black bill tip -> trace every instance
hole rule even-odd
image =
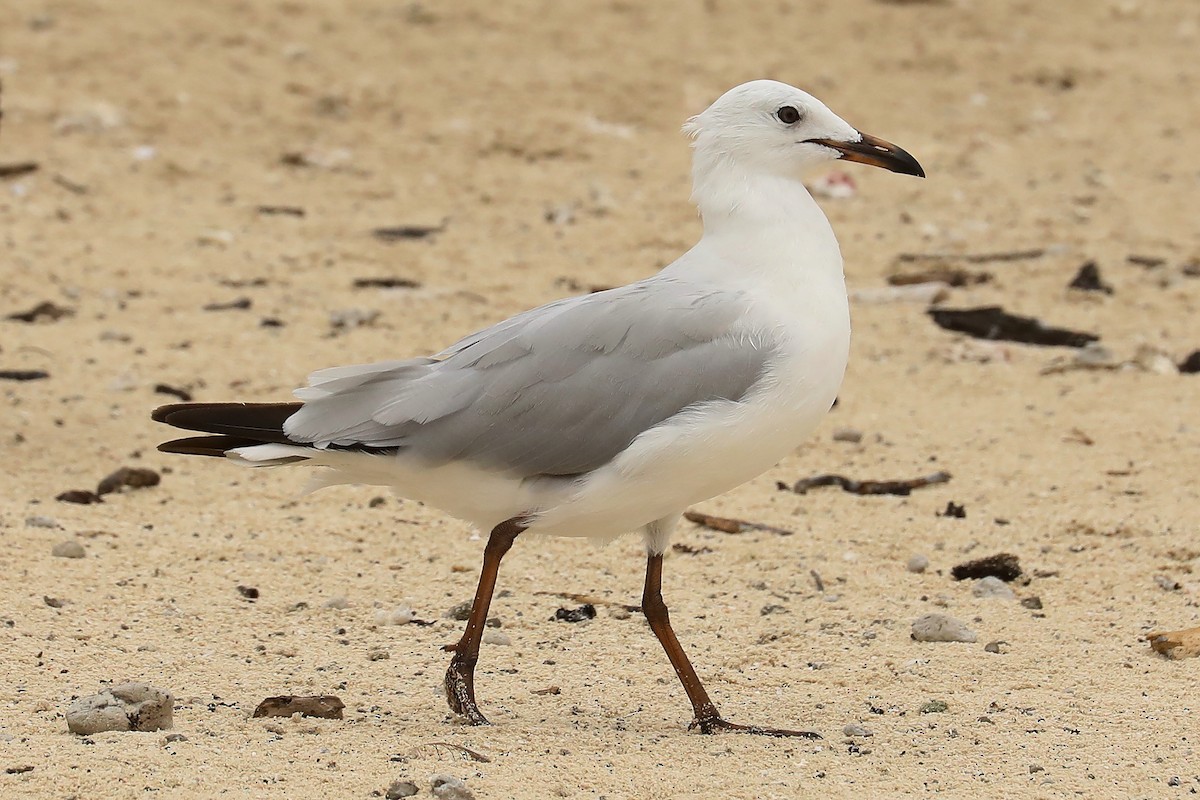
[[[883,168],[893,172],[924,178],[925,172],[917,160],[909,153],[896,145],[874,136],[862,134],[860,141],[849,142],[827,139],[812,139],[807,142],[828,147],[839,152],[840,158]]]

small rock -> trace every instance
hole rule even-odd
[[[473,606],[473,601],[465,601],[452,606],[445,614],[445,618],[461,621],[465,621],[469,619]]]
[[[51,552],[52,556],[66,558],[77,559],[86,557],[86,551],[82,544],[73,539],[64,541],[54,545]]]
[[[1183,586],[1177,581],[1165,575],[1159,574],[1154,576],[1154,579],[1157,585],[1162,589],[1166,591],[1179,591]]]
[[[64,607],[65,601],[61,599],[48,596],[44,596],[43,599],[44,603],[49,607],[58,609]]]
[[[1162,375],[1173,375],[1178,373],[1179,369],[1169,355],[1161,350],[1150,345],[1142,344],[1136,350],[1132,362],[1137,367],[1147,372]]]
[[[252,716],[256,718],[265,717],[289,717],[297,713],[303,716],[330,719],[343,719],[344,704],[338,697],[330,695],[320,696],[275,696],[266,698],[257,706]]]
[[[170,744],[188,741],[188,737],[181,733],[172,733],[165,736],[164,741],[165,744]]]
[[[474,796],[463,780],[453,776],[442,774],[437,774],[430,777],[430,783],[432,794],[440,800],[474,800]]]
[[[984,648],[985,652],[996,654],[1003,654],[1008,652],[1009,647],[1007,642],[998,640],[987,643]]]
[[[1040,597],[1035,595],[1021,599],[1021,605],[1026,608],[1030,609],[1039,610],[1043,608],[1043,603]]]
[[[1079,269],[1076,275],[1069,284],[1069,288],[1085,291],[1100,292],[1107,294],[1113,294],[1113,287],[1101,279],[1099,269],[1095,261],[1086,261]]]
[[[482,642],[488,644],[506,646],[511,644],[511,640],[509,636],[501,631],[494,629],[489,629],[484,631],[482,638]]]
[[[169,693],[141,683],[126,683],[111,687],[98,694],[80,698],[71,703],[66,712],[66,718],[69,730],[78,735],[87,735],[107,731],[153,731],[171,728],[174,699]]]
[[[385,800],[398,800],[416,795],[419,791],[419,787],[414,782],[403,780],[397,780],[390,784],[385,793]]]
[[[415,617],[415,612],[412,608],[405,606],[399,606],[391,610],[377,609],[374,613],[374,621],[377,626],[396,626],[409,624]]]
[[[868,737],[873,736],[873,733],[862,725],[852,723],[845,726],[843,730],[843,734],[848,737]]]
[[[556,610],[555,617],[556,620],[572,623],[576,623],[595,618],[596,614],[596,610],[592,604],[588,603],[574,609],[560,608]]]
[[[952,501],[948,501],[946,508],[937,516],[952,518],[962,519],[966,518],[966,510],[964,505],[956,503]]]
[[[368,659],[373,662],[390,659],[390,654],[387,650],[381,649],[373,649],[368,652]]]
[[[31,765],[22,765],[20,766],[9,767],[5,769],[5,773],[11,775],[24,774],[32,771],[36,768]]]
[[[1030,774],[1034,774],[1046,771],[1045,770],[1045,767],[1039,764],[1030,764],[1028,768]]]
[[[343,596],[337,596],[326,601],[323,605],[324,608],[329,609],[340,610],[348,608],[350,604],[347,598]]]
[[[25,523],[26,527],[30,527],[56,529],[61,527],[57,521],[50,517],[42,515],[34,515],[26,518]]]
[[[930,565],[930,561],[928,557],[922,554],[913,554],[908,561],[906,567],[909,572],[916,573],[922,573],[926,571]]]
[[[257,600],[260,596],[259,590],[255,587],[244,585],[237,585],[237,590],[241,596],[249,600]]]
[[[1181,786],[1181,780],[1178,776],[1174,776],[1169,778],[1167,782],[1168,786],[1176,787]]]
[[[978,579],[994,575],[1004,581],[1009,582],[1019,577],[1022,573],[1018,557],[1008,553],[1002,553],[962,563],[952,568],[951,575],[955,580]]]
[[[839,428],[833,432],[832,437],[834,441],[850,443],[860,443],[863,437],[863,433],[859,430],[847,428]]]
[[[1178,372],[1186,374],[1193,374],[1200,373],[1200,350],[1196,350],[1187,356],[1184,361],[1178,365]]]
[[[923,704],[919,710],[921,714],[939,713],[943,713],[947,711],[949,707],[945,701],[937,700],[932,700]]]
[[[770,604],[760,608],[760,615],[765,616],[781,613],[786,613],[789,611],[785,606],[777,604]]]
[[[350,308],[332,311],[329,317],[331,327],[336,331],[342,331],[371,326],[379,319],[380,312],[372,309]]]
[[[977,635],[963,623],[956,619],[944,614],[933,613],[924,615],[915,620],[912,624],[911,638],[916,641],[923,642],[954,642],[973,643],[977,641]]]
[[[1008,600],[1016,599],[1012,589],[999,578],[994,576],[987,576],[977,581],[972,588],[972,593],[975,597],[984,598],[994,598]]]
[[[147,468],[121,467],[100,481],[96,491],[97,496],[115,492],[125,488],[142,488],[156,486],[161,482],[161,477],[156,471]]]
[[[88,490],[67,490],[55,496],[56,501],[80,504],[91,504],[103,502],[102,498],[98,495]]]

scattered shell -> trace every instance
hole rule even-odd
[[[395,626],[409,624],[415,617],[415,611],[411,608],[407,606],[399,606],[391,610],[377,609],[374,613],[374,621],[377,626]]]
[[[390,784],[387,789],[384,796],[386,800],[399,800],[419,794],[419,788],[415,783],[405,780],[397,780]]]
[[[72,539],[63,541],[53,546],[51,554],[56,557],[76,559],[84,558],[86,555],[86,551],[82,544]]]
[[[141,683],[126,683],[113,686],[98,694],[79,698],[71,703],[66,712],[66,721],[71,732],[80,735],[87,735],[107,731],[153,731],[171,728],[174,699],[169,693]]]
[[[332,719],[343,719],[344,704],[338,697],[329,695],[319,696],[275,696],[266,698],[258,705],[253,713],[253,717],[289,717],[297,713],[303,716]]]
[[[975,597],[984,598],[995,598],[1007,600],[1015,600],[1015,595],[1012,589],[1002,580],[995,576],[986,576],[976,582],[972,588],[972,593]]]
[[[453,776],[442,774],[437,774],[430,777],[431,793],[440,800],[474,800],[474,794],[467,786],[463,780]]]
[[[977,635],[962,622],[947,615],[936,613],[931,613],[918,618],[912,624],[911,638],[916,641],[923,642],[956,642],[973,643],[977,641]]]

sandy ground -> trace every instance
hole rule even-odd
[[[991,282],[950,290],[944,307],[993,305],[1099,335],[1118,361],[1145,347],[1177,363],[1200,346],[1200,279],[1184,272],[1200,255],[1199,5],[1192,0],[733,3],[487,3],[7,0],[0,35],[3,117],[0,163],[38,162],[39,171],[0,179],[0,315],[50,301],[75,313],[51,322],[0,321],[0,369],[48,371],[47,380],[0,383],[5,419],[0,430],[0,797],[373,797],[399,778],[464,777],[477,798],[854,797],[1171,797],[1200,790],[1196,721],[1200,660],[1164,660],[1141,640],[1148,631],[1200,625],[1198,377],[1136,368],[1042,373],[1073,350],[974,341],[934,326],[921,303],[855,303],[855,350],[839,405],[814,440],[771,472],[701,509],[790,530],[725,534],[685,524],[666,566],[666,594],[680,635],[730,720],[818,728],[823,742],[689,734],[687,701],[640,615],[618,610],[640,594],[642,547],[630,536],[604,549],[562,540],[520,541],[506,563],[494,609],[511,644],[484,646],[478,693],[495,726],[469,729],[452,722],[437,689],[459,625],[442,615],[473,592],[481,542],[464,524],[370,488],[342,487],[297,500],[305,475],[160,455],[153,448],[168,432],[148,420],[162,382],[203,399],[283,400],[312,368],[433,352],[462,333],[580,289],[635,280],[671,260],[698,236],[680,123],[738,81],[771,76],[809,88],[857,126],[909,148],[929,171],[925,182],[849,165],[857,197],[823,201],[841,239],[852,291],[883,288],[901,253],[979,253],[1046,248],[1039,258],[951,265],[992,273]],[[63,716],[69,700],[129,678],[174,692],[176,742],[159,733],[69,734]],[[909,478],[940,469],[953,480],[903,497],[861,497],[832,488],[790,495],[775,483],[829,471],[860,478]],[[956,562],[1001,551],[1017,554],[1031,581],[1014,585],[1017,600],[980,599],[948,573]],[[345,720],[249,718],[264,696],[331,692],[346,701]],[[158,469],[163,483],[84,506],[54,501],[124,465]],[[912,642],[910,622],[928,612],[951,613],[979,633],[974,645]],[[567,591],[603,600],[593,622],[551,621]],[[1091,258],[1114,294],[1068,292],[1067,282]],[[446,224],[422,240],[379,241],[374,227]],[[404,604],[435,625],[378,626],[375,611]],[[355,278],[407,277],[417,289],[354,289]],[[372,324],[334,331],[331,313],[379,314]],[[468,745],[491,759],[477,764],[434,742]],[[84,559],[51,556],[64,539],[84,544]],[[914,552],[932,560],[924,575],[905,570]],[[833,440],[838,428],[862,431],[859,444]],[[261,205],[299,207],[304,215],[259,212]],[[966,518],[938,516],[951,501],[965,506]],[[203,311],[245,297],[250,308]],[[851,723],[875,734],[850,740]]]

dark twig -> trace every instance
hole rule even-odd
[[[1002,251],[998,252],[977,254],[932,253],[925,254],[919,253],[902,253],[897,256],[897,261],[904,263],[960,261],[971,263],[1009,262],[1034,259],[1042,257],[1047,253],[1046,248],[1035,248],[1024,250]]]
[[[792,531],[760,523],[756,523],[738,519],[720,517],[689,510],[684,513],[684,518],[694,523],[709,529],[731,534],[738,534],[753,530],[765,531],[784,536],[792,535]]]
[[[912,479],[878,481],[874,480],[858,481],[840,475],[828,474],[798,480],[790,486],[781,481],[776,483],[779,490],[805,494],[809,489],[824,486],[839,486],[848,492],[861,495],[880,495],[884,494],[906,496],[914,489],[949,482],[951,475],[943,470],[929,475]]]

